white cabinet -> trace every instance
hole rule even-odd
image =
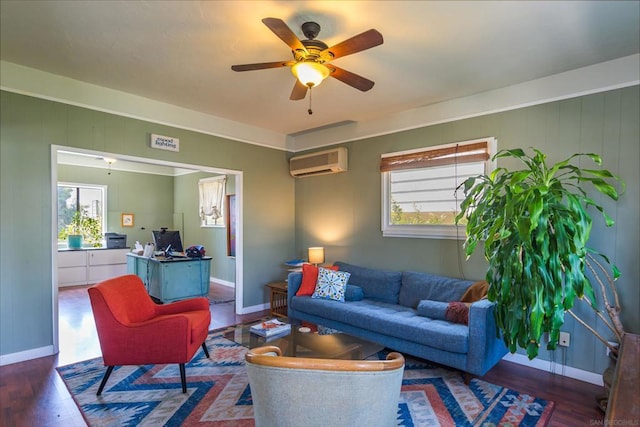
[[[126,255],[131,250],[127,249],[97,249],[91,250],[58,251],[58,287],[92,284],[114,277],[126,274],[127,270],[126,262]]]
[[[87,284],[87,276],[86,259],[87,261],[86,251],[65,251],[61,252],[58,252],[58,286],[69,286]]]

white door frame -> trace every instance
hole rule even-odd
[[[115,157],[119,159],[143,163],[195,170],[205,172],[234,175],[235,179],[237,226],[236,233],[235,284],[235,313],[243,314],[243,209],[243,172],[237,170],[217,168],[206,166],[166,161],[105,152],[57,145],[51,145],[51,163],[52,225],[52,277],[53,351],[56,355],[59,351],[59,325],[57,273],[58,268],[57,221],[57,185],[58,151],[64,151],[106,157]]]

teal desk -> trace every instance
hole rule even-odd
[[[148,258],[128,252],[127,257],[127,274],[137,274],[142,280],[149,294],[153,297],[163,302],[169,302],[196,297],[207,297],[209,289],[211,257],[195,258],[175,258],[171,259],[159,258]]]

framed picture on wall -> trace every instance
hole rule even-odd
[[[122,213],[121,216],[121,226],[124,227],[133,227],[134,225],[134,214],[132,213]]]
[[[236,256],[236,226],[237,228],[236,219],[236,195],[226,195],[226,213],[225,220],[226,218],[227,240],[227,256],[234,257]]]

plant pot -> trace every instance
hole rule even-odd
[[[82,235],[68,235],[68,248],[71,249],[78,249],[82,248]]]

